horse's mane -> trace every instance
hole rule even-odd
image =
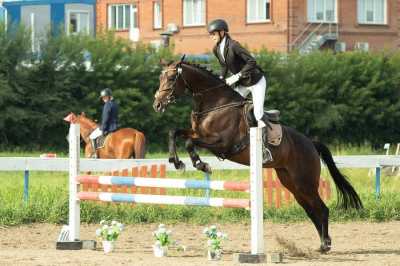
[[[192,67],[200,71],[198,72],[204,75],[206,79],[215,81],[216,83],[215,85],[227,95],[229,95],[233,96],[233,99],[238,100],[243,99],[243,97],[237,92],[227,85],[223,79],[221,79],[219,75],[215,73],[206,66],[199,64],[187,62],[182,62],[185,64],[190,67]]]
[[[82,122],[88,126],[88,127],[93,128],[93,129],[97,127],[97,125],[94,121],[87,117],[83,115],[79,115],[78,117],[80,121],[81,124]]]
[[[224,81],[220,79],[219,75],[215,73],[210,69],[207,66],[195,63],[187,62],[185,60],[184,64],[194,67],[200,70],[202,70],[202,74],[203,73],[214,79],[220,83],[224,83]]]

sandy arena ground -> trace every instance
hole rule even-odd
[[[239,265],[233,261],[233,253],[249,251],[249,226],[242,224],[225,224],[217,227],[228,234],[229,240],[225,242],[222,260],[217,262],[208,262],[205,253],[205,239],[202,234],[203,226],[187,224],[179,224],[167,227],[173,230],[173,238],[188,247],[184,253],[171,249],[169,256],[164,258],[155,258],[152,253],[151,245],[153,241],[151,232],[157,228],[157,224],[128,226],[121,236],[113,253],[105,255],[100,244],[95,252],[90,250],[70,251],[60,251],[55,249],[55,242],[60,231],[61,226],[46,224],[35,224],[26,226],[12,227],[0,227],[0,265],[146,265],[190,266],[215,265]],[[284,253],[283,264],[288,265],[363,265],[400,265],[400,222],[378,223],[356,222],[341,224],[332,224],[329,229],[333,242],[332,252],[323,255],[317,252],[319,245],[319,238],[310,222],[285,225],[266,223],[264,235],[267,253],[275,251],[280,251]],[[96,225],[81,226],[82,239],[94,239]]]

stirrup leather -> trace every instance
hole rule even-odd
[[[271,152],[268,148],[263,145],[262,149],[263,163],[273,162],[273,158]]]

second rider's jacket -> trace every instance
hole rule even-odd
[[[114,131],[117,130],[118,118],[118,106],[113,100],[109,100],[111,101],[106,102],[103,107],[101,129],[102,130],[104,135],[106,135],[106,134]]]

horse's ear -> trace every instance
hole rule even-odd
[[[75,114],[71,112],[71,113],[66,116],[66,118],[65,116],[63,120],[68,122],[71,123],[75,123],[76,119],[76,115]]]
[[[184,62],[184,60],[186,56],[186,54],[183,54],[181,57],[180,62]]]
[[[86,116],[85,112],[81,112],[81,114],[80,115],[84,117],[86,117]]]

